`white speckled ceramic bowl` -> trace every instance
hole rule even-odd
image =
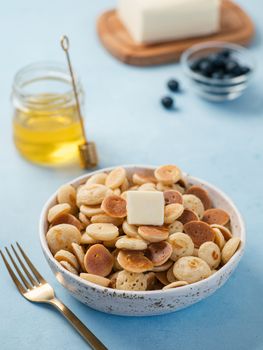
[[[64,269],[53,257],[48,247],[45,236],[48,227],[47,218],[48,209],[55,204],[56,198],[55,192],[46,203],[42,211],[40,221],[40,239],[42,248],[46,259],[57,279],[73,296],[85,304],[100,311],[113,314],[129,316],[144,316],[164,314],[175,311],[189,306],[209,296],[225,283],[237,266],[243,254],[245,243],[245,226],[241,216],[234,204],[225,194],[215,187],[203,181],[185,174],[186,178],[190,183],[202,186],[209,192],[215,206],[225,210],[231,215],[232,231],[234,236],[240,237],[242,242],[238,250],[226,265],[213,275],[206,279],[196,283],[175,289],[142,292],[130,291],[123,291],[102,287],[82,279]],[[87,178],[96,173],[113,170],[111,168],[98,170],[73,180],[70,184],[78,185],[86,181]],[[142,168],[154,169],[154,167],[140,166],[133,166],[124,166],[128,173],[132,173],[137,169],[144,169]]]

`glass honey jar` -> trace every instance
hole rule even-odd
[[[13,119],[13,131],[14,141],[17,149],[23,157],[30,161],[41,165],[54,166],[64,165],[75,162],[79,156],[78,151],[78,146],[84,142],[80,122],[78,116],[76,103],[72,87],[71,77],[66,67],[56,63],[35,63],[22,69],[15,75],[12,93],[12,101],[14,110]],[[84,101],[84,95],[79,81],[77,81],[77,89],[81,107],[83,107]]]

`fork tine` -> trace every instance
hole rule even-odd
[[[11,244],[12,249],[22,268],[30,281],[33,286],[37,286],[38,285],[38,281],[35,280],[31,275],[21,259],[15,249],[13,245]],[[28,288],[30,288],[29,286]]]
[[[0,249],[0,253],[4,262],[5,265],[10,275],[10,276],[15,284],[17,288],[21,294],[23,294],[27,291],[25,289],[17,278],[15,274],[10,266],[1,250]]]
[[[7,247],[5,247],[7,253],[13,265],[19,276],[23,282],[25,286],[27,289],[31,289],[32,288],[28,281],[27,281],[25,277],[14,260]]]
[[[46,281],[38,271],[27,256],[20,245],[19,244],[17,241],[16,243],[20,251],[24,258],[34,275],[38,280],[41,283],[46,283]]]

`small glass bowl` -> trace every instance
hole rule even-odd
[[[249,51],[241,46],[224,42],[207,42],[205,43],[195,45],[185,51],[181,57],[181,61],[183,68],[185,74],[191,83],[191,86],[198,95],[208,100],[212,101],[221,102],[235,99],[242,95],[248,85],[255,70],[255,62]],[[236,77],[220,79],[205,76],[195,71],[191,68],[193,63],[197,60],[208,56],[212,54],[216,54],[227,49],[230,53],[232,58],[236,59],[240,64],[249,67],[250,71],[242,75]]]

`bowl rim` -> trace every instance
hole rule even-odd
[[[228,267],[230,261],[238,260],[239,261],[244,252],[246,241],[246,229],[244,219],[234,203],[226,194],[215,186],[203,180],[183,172],[183,175],[187,177],[189,181],[193,180],[199,182],[205,186],[219,193],[221,197],[225,199],[233,208],[240,224],[240,235],[241,243],[238,249],[228,262],[218,271],[207,278],[200,281],[177,288],[173,288],[165,290],[135,291],[120,290],[101,286],[83,279],[78,276],[73,274],[62,267],[52,254],[47,244],[45,237],[45,233],[44,226],[46,218],[46,214],[51,202],[53,202],[56,195],[57,191],[52,194],[45,203],[40,214],[39,229],[39,236],[42,250],[55,265],[59,271],[75,281],[96,289],[102,292],[106,290],[110,293],[121,295],[125,294],[133,296],[136,295],[145,296],[147,295],[152,296],[160,294],[176,294],[176,292],[185,291],[205,285],[208,281],[212,282],[216,280],[218,273],[223,274]],[[126,169],[133,168],[141,168],[153,170],[159,166],[134,164],[125,164],[123,165],[119,165],[98,169],[82,175],[75,178],[64,184],[74,184],[87,178],[87,177],[101,172],[110,171],[118,167],[122,167]],[[236,253],[240,252],[241,256]]]
[[[240,45],[232,43],[221,41],[208,41],[196,44],[192,46],[183,52],[180,61],[183,66],[183,69],[185,73],[189,78],[194,79],[200,80],[200,82],[212,84],[213,82],[218,85],[228,85],[230,86],[234,84],[248,83],[250,79],[254,73],[256,68],[256,64],[255,60],[253,56],[248,49]],[[248,66],[252,69],[250,72],[237,77],[221,80],[223,79],[218,79],[206,77],[200,74],[193,71],[190,67],[188,61],[190,55],[199,51],[206,48],[216,48],[229,49],[245,55],[249,56],[249,62]]]

